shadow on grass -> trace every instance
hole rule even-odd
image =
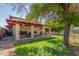
[[[55,40],[57,39],[51,39],[53,40],[48,40],[49,43],[57,44],[63,41],[59,39]]]

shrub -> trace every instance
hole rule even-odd
[[[28,42],[30,43],[26,42],[26,45],[24,41],[24,45],[22,41],[22,45],[20,42],[20,46],[17,42],[17,46],[16,44],[15,49],[16,55],[21,56],[57,56],[70,55],[70,49],[67,47],[62,43],[62,38],[60,37],[58,37],[54,38],[50,38],[47,40],[43,40],[34,42],[30,41],[33,43]]]

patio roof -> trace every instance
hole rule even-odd
[[[12,16],[9,16],[8,20],[7,18],[6,20],[8,25],[5,26],[10,26],[11,27],[16,24],[18,23],[19,24],[25,26],[29,26],[33,25],[39,27],[39,26],[43,26],[44,25],[36,22],[26,21],[25,19]]]

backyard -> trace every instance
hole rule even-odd
[[[23,41],[15,43],[14,46],[16,55],[21,56],[64,56],[62,55],[66,56],[70,55],[70,48],[65,46],[64,44],[63,46],[63,36],[55,36],[57,37],[52,37],[44,39],[37,40],[27,41]]]
[[[11,55],[14,56],[12,55],[21,56],[64,56],[77,55],[78,57],[79,53],[79,29],[78,31],[79,27],[79,13],[78,15],[79,9],[79,3],[78,5],[76,4],[60,3],[56,4],[50,3],[52,4],[46,3],[44,4],[40,3],[36,4],[35,2],[35,4],[31,4],[27,3],[20,4],[16,3],[18,4],[7,5],[10,7],[11,5],[12,9],[10,10],[15,9],[16,13],[18,13],[22,12],[24,14],[25,12],[24,18],[23,16],[17,17],[13,16],[13,15],[6,18],[7,25],[5,27],[1,27],[0,32],[0,55],[11,56]],[[39,39],[35,39],[38,37],[39,37]],[[28,6],[28,8],[25,7]],[[11,38],[8,37],[12,36],[11,37]],[[3,5],[2,8],[4,5],[3,3]],[[4,10],[6,9],[1,9]],[[24,38],[25,40],[22,39]],[[56,37],[53,37],[54,36]]]

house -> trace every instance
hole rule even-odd
[[[3,27],[0,27],[0,41],[1,41],[4,35],[4,31],[5,32]]]
[[[22,38],[32,38],[44,36],[44,37],[48,35],[51,35],[51,27],[48,27],[40,23],[36,22],[26,21],[25,19],[12,16],[8,16],[10,17],[7,19],[6,18],[7,24],[6,26],[11,30],[12,30],[13,36],[15,39],[16,40],[20,40]]]

